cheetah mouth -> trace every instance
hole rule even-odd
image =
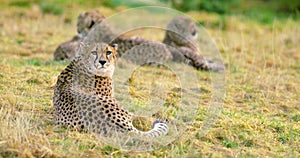
[[[107,68],[103,66],[105,65],[102,65],[98,64],[100,65],[95,64],[94,67],[97,69],[102,69],[100,70],[105,69]]]
[[[107,68],[102,65],[95,68],[102,70],[107,69]]]

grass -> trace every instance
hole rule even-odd
[[[20,7],[3,3],[1,7],[0,25],[2,29],[0,33],[0,125],[0,156],[5,157],[140,157],[281,157],[300,157],[300,126],[299,121],[300,99],[300,72],[299,35],[300,31],[299,22],[288,18],[284,21],[273,21],[271,26],[261,24],[253,20],[238,16],[227,16],[223,22],[227,24],[225,29],[210,26],[218,22],[219,18],[214,15],[203,12],[190,12],[189,14],[199,21],[206,21],[205,25],[221,51],[226,67],[226,96],[224,100],[223,110],[214,126],[205,136],[201,136],[201,128],[206,117],[211,95],[210,74],[206,72],[197,72],[201,90],[201,99],[197,116],[181,137],[169,145],[151,152],[140,153],[134,152],[125,152],[107,145],[97,140],[94,135],[68,130],[55,126],[52,115],[53,109],[52,104],[53,88],[56,78],[68,63],[64,62],[56,62],[52,60],[53,52],[57,45],[66,40],[70,39],[76,32],[76,18],[79,13],[87,8],[74,4],[60,16],[49,14],[42,15],[42,12],[34,7]],[[152,80],[152,85],[147,83],[130,89],[137,100],[143,101],[135,106],[141,105],[149,100],[146,93],[149,87],[158,84]],[[103,7],[99,8],[107,17],[118,11]],[[143,84],[143,78],[136,78],[130,84]],[[171,97],[167,97],[172,105],[177,103]],[[66,18],[72,19],[70,24],[65,22]],[[16,5],[28,6],[25,2]],[[146,68],[140,71],[150,71]],[[170,83],[174,82],[171,76]],[[147,73],[146,77],[153,75]]]

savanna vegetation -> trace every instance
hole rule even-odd
[[[183,11],[205,27],[217,45],[222,56],[226,69],[226,94],[224,98],[223,108],[214,125],[204,137],[200,135],[203,121],[206,117],[206,111],[209,106],[212,91],[210,73],[201,71],[197,72],[201,89],[201,98],[198,115],[193,122],[181,136],[174,142],[162,148],[149,152],[128,152],[117,149],[99,141],[92,134],[70,130],[56,126],[52,115],[53,111],[52,102],[53,92],[56,78],[69,62],[53,61],[53,52],[60,43],[70,39],[76,34],[76,20],[79,13],[86,10],[97,9],[107,17],[131,7],[147,5],[138,3],[125,3],[117,0],[91,1],[78,0],[70,1],[51,0],[46,2],[41,0],[19,0],[5,1],[1,0],[0,7],[0,127],[0,157],[7,157],[172,157],[300,157],[300,44],[299,1],[276,1],[266,0],[248,1],[244,0],[216,1],[201,0],[193,1],[154,1],[154,5],[170,6]],[[131,88],[132,93],[140,100],[141,105],[147,96],[143,91],[149,87],[145,86],[141,88]],[[140,70],[148,75],[143,78],[133,80],[131,84],[142,84],[149,80],[151,74],[147,68]],[[146,32],[143,36],[152,38],[153,34]],[[159,34],[157,38],[160,41],[163,34]]]

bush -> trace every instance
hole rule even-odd
[[[300,1],[298,0],[288,0],[290,1],[284,0],[278,0],[276,1],[271,1],[272,5],[275,11],[283,12],[288,13],[294,13],[298,12],[299,14],[300,8]]]
[[[182,1],[175,0],[171,0],[172,6],[177,9],[180,10],[184,11],[195,10],[204,10],[210,12],[215,12],[221,14],[230,13],[231,8],[236,6],[238,5],[240,1],[238,0],[192,0],[194,1],[188,0],[180,0]]]

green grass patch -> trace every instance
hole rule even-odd
[[[254,142],[251,140],[245,140],[242,144],[246,147],[253,147],[254,146]]]
[[[300,120],[300,114],[295,114],[297,115],[294,115],[291,119],[296,122],[299,122]]]
[[[222,145],[228,148],[235,148],[239,147],[239,144],[235,142],[228,140],[230,139],[224,138],[223,142],[222,140]]]
[[[43,2],[39,4],[39,6],[43,13],[46,14],[62,15],[64,13],[64,9],[61,7],[53,3],[51,3]]]
[[[28,8],[31,6],[32,2],[28,1],[20,0],[16,1],[9,2],[9,6],[14,6]]]
[[[37,59],[27,59],[29,60],[25,60],[25,64],[28,65],[37,66],[41,66],[41,61]]]

